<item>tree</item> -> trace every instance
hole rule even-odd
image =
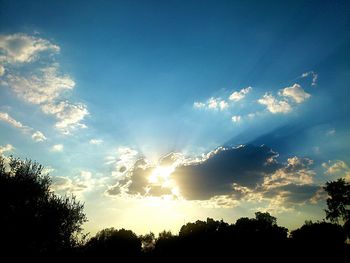
[[[76,246],[78,242],[78,236],[82,231],[82,224],[87,220],[83,210],[83,204],[77,201],[74,196],[70,197],[60,197],[54,194],[51,188],[51,178],[47,175],[43,175],[43,166],[30,160],[22,160],[11,157],[6,159],[0,156],[0,229],[1,233],[0,237],[1,247],[4,253],[9,253],[18,252],[32,255],[41,256],[70,250]]]
[[[312,246],[318,249],[321,247],[328,247],[326,248],[334,247],[338,247],[344,245],[346,238],[343,228],[340,225],[327,222],[318,222],[314,223],[311,221],[306,221],[304,225],[298,229],[291,231],[291,239],[297,242],[303,246],[308,245],[308,247]]]
[[[121,229],[119,230],[112,228],[108,228],[100,231],[86,243],[85,250],[86,254],[89,258],[98,259],[109,259],[115,256],[122,258],[127,258],[129,259],[134,258],[138,258],[141,254],[141,240],[135,233],[130,230]]]
[[[350,183],[346,182],[342,177],[336,181],[327,182],[324,190],[328,193],[327,204],[328,209],[325,210],[326,214],[326,218],[333,222],[339,222],[339,218],[347,225],[349,224],[350,216]]]

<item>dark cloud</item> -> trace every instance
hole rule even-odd
[[[180,192],[181,196],[188,200],[197,200],[214,202],[216,206],[222,206],[227,207],[232,205],[236,206],[241,201],[255,202],[261,200],[270,201],[270,207],[282,206],[281,207],[288,208],[314,199],[320,188],[312,183],[315,173],[312,169],[313,161],[307,158],[292,157],[287,159],[285,163],[278,162],[278,154],[266,146],[245,145],[243,146],[226,148],[221,147],[203,156],[199,159],[188,160],[182,158],[179,154],[173,153],[166,155],[159,160],[158,166],[167,167],[173,165],[177,165],[171,177]],[[131,170],[127,171],[127,176],[116,185],[108,189],[107,193],[111,195],[119,195],[122,187],[127,193],[134,195],[153,196],[172,195],[172,187],[164,187],[161,182],[150,182],[149,178],[152,174],[156,166],[152,166],[144,159],[138,159]]]
[[[147,162],[143,159],[139,159],[135,164],[133,168],[130,172],[130,177],[131,183],[129,186],[129,193],[132,194],[139,194],[143,195],[147,193],[145,188],[149,185],[148,178],[150,176],[153,169],[152,167],[147,167]]]
[[[283,186],[274,188],[267,191],[263,192],[263,196],[266,198],[272,199],[277,196],[282,196],[284,200],[284,205],[287,206],[291,206],[304,203],[305,202],[310,201],[321,188],[321,187],[313,184],[301,185],[293,184],[289,184]]]
[[[243,186],[253,187],[262,182],[265,175],[274,171],[281,166],[273,160],[279,155],[266,146],[259,146],[247,145],[230,149],[222,148],[211,153],[209,158],[202,162],[186,165],[178,166],[172,176],[180,189],[181,193],[186,199],[193,200],[205,200],[217,195],[223,195],[232,193],[232,184],[236,183]]]
[[[152,186],[149,190],[148,195],[153,196],[154,196],[171,195],[172,193],[170,188],[166,188],[159,185],[154,185],[156,186]]]

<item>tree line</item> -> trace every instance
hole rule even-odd
[[[107,260],[118,261],[125,259],[140,261],[191,260],[195,261],[212,259],[230,261],[240,258],[259,260],[266,259],[271,261],[317,259],[339,260],[350,256],[350,183],[342,179],[325,183],[324,190],[328,193],[326,216],[325,220],[316,222],[307,221],[299,228],[289,232],[287,228],[278,225],[276,218],[266,212],[256,212],[254,218],[240,218],[233,224],[208,218],[204,221],[198,221],[183,225],[177,235],[167,231],[162,231],[157,237],[154,233],[138,236],[132,230],[108,228],[101,230],[93,238],[83,234],[82,226],[87,221],[83,204],[76,200],[74,196],[62,197],[55,194],[51,189],[51,180],[49,176],[43,173],[43,166],[30,160],[21,160],[13,157],[5,158],[0,156],[0,257],[48,259],[64,259]]]

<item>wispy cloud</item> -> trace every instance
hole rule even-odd
[[[3,51],[3,53],[0,57],[0,62],[11,63],[28,63],[37,60],[39,57],[39,53],[46,51],[49,51],[55,53],[59,52],[60,50],[59,46],[53,44],[47,40],[41,38],[30,36],[25,34],[17,33],[19,34],[5,35],[0,35],[0,47]]]
[[[228,108],[229,106],[229,104],[224,100],[220,98],[210,97],[205,103],[201,102],[194,102],[193,107],[199,109],[218,110],[222,111]]]
[[[30,130],[30,128],[26,126],[25,126],[20,122],[11,117],[8,113],[2,112],[0,112],[0,120],[7,123],[12,126],[19,129],[26,130]]]
[[[0,112],[0,121],[1,121],[5,122],[13,127],[18,129],[25,133],[33,132],[33,133],[31,137],[32,137],[32,139],[38,142],[41,142],[46,140],[47,139],[43,133],[39,131],[35,131],[34,133],[33,131],[34,129],[28,126],[24,125],[20,122],[16,120],[7,113],[5,112]]]
[[[305,78],[309,76],[313,77],[312,78],[311,86],[315,86],[317,85],[318,75],[318,74],[313,71],[308,71],[310,72],[306,72],[301,75],[301,78]]]
[[[347,163],[342,160],[329,160],[329,161],[322,164],[322,167],[325,168],[325,175],[336,176],[341,177],[345,177],[346,180],[350,181],[350,168]]]
[[[91,139],[89,142],[90,144],[95,145],[99,145],[103,143],[103,140],[101,139]]]
[[[236,91],[232,93],[229,97],[229,100],[234,101],[236,102],[241,100],[245,98],[244,97],[252,90],[252,87],[249,86],[249,87],[241,89],[240,91]]]
[[[15,34],[13,35],[0,36],[0,48],[4,55],[0,56],[0,61],[9,68],[4,75],[3,85],[7,86],[11,90],[20,98],[26,102],[33,104],[38,105],[45,114],[53,115],[57,120],[55,127],[63,133],[68,135],[73,130],[80,128],[86,128],[86,125],[82,123],[83,119],[89,114],[86,104],[73,102],[67,99],[67,91],[72,90],[75,86],[75,82],[70,75],[60,73],[60,65],[51,58],[60,51],[60,47],[44,39],[23,34]],[[22,71],[20,65],[32,62],[31,67],[30,71]],[[39,60],[43,57],[42,63],[32,63]],[[10,66],[16,64],[16,68]]]
[[[241,116],[240,115],[236,115],[232,117],[232,121],[235,122],[240,122],[241,120]]]
[[[54,145],[51,147],[51,151],[54,152],[62,152],[64,147],[63,144],[58,144]]]
[[[4,66],[0,65],[0,77],[4,75],[5,74],[5,70]]]

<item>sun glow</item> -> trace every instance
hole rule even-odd
[[[159,166],[155,168],[150,176],[149,175],[148,181],[153,184],[159,184],[163,187],[169,187],[171,182],[171,174],[174,172],[175,168],[176,167],[168,166]]]
[[[180,192],[175,182],[171,177],[172,174],[175,170],[176,166],[157,166],[152,172],[150,176],[148,178],[149,183],[153,185],[157,185],[162,187],[160,188],[165,188],[170,189],[171,193],[171,195],[178,197],[180,196]]]

